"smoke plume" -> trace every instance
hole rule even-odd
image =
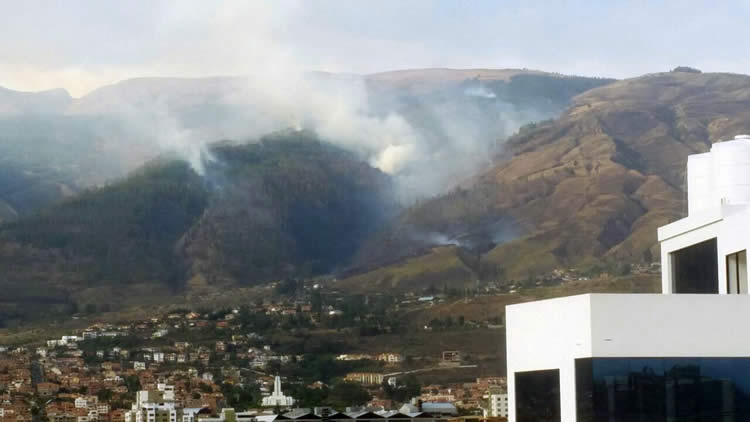
[[[529,121],[548,118],[559,110],[522,106],[501,97],[497,91],[506,81],[452,78],[419,80],[418,71],[415,82],[398,74],[365,76],[307,71],[299,58],[307,55],[279,34],[287,15],[297,13],[293,6],[273,10],[262,4],[229,3],[213,11],[212,19],[206,19],[198,12],[177,8],[163,19],[163,42],[173,46],[167,56],[131,70],[186,75],[200,62],[201,73],[239,74],[233,77],[193,78],[150,78],[132,79],[99,88],[73,101],[60,112],[65,116],[89,121],[100,120],[94,129],[95,147],[123,161],[116,168],[132,169],[158,154],[175,153],[189,161],[198,172],[203,172],[202,162],[208,155],[207,145],[218,140],[251,141],[267,133],[288,128],[312,130],[325,140],[354,152],[371,165],[393,176],[402,199],[406,203],[442,192],[488,163],[498,142]],[[346,57],[328,57],[323,65],[328,68],[346,68]],[[201,37],[182,39],[178,36],[200,32]],[[200,31],[185,32],[186,27],[198,27]],[[90,152],[81,150],[81,157]]]

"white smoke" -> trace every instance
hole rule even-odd
[[[389,174],[394,174],[401,170],[408,161],[412,159],[411,155],[414,149],[414,145],[388,145],[379,155],[370,161],[373,166]]]
[[[365,161],[393,176],[405,202],[436,194],[457,183],[490,161],[496,142],[527,121],[550,117],[516,109],[498,100],[490,87],[473,80],[467,87],[455,81],[414,93],[401,89],[399,85],[381,81],[376,84],[366,77],[343,74],[310,73],[301,63],[310,63],[308,52],[297,49],[283,34],[288,16],[297,13],[294,3],[272,8],[267,2],[224,2],[218,6],[169,7],[159,24],[163,26],[160,42],[171,46],[168,53],[149,65],[141,64],[133,71],[142,72],[146,69],[161,75],[191,75],[197,67],[201,74],[238,74],[234,78],[172,79],[141,79],[104,87],[74,102],[67,112],[71,114],[115,116],[126,123],[114,130],[108,127],[102,128],[101,137],[114,140],[119,154],[132,160],[131,167],[137,167],[150,154],[174,152],[187,159],[200,173],[208,144],[223,139],[242,141],[252,140],[273,131],[290,128],[312,130],[325,140],[355,152]],[[326,57],[321,65],[327,68],[347,68],[346,57]]]
[[[116,135],[109,133],[102,136],[118,136],[145,147],[149,144],[158,146],[156,153],[173,152],[185,158],[199,172],[203,172],[202,161],[207,155],[207,145],[225,139],[241,142],[257,139],[270,132],[287,129],[314,131],[324,140],[354,152],[364,161],[394,177],[401,197],[405,202],[437,194],[455,185],[491,161],[496,142],[513,132],[524,122],[549,116],[519,110],[490,96],[490,89],[484,86],[481,96],[466,94],[465,88],[456,85],[440,98],[401,92],[378,92],[371,87],[366,77],[323,74],[304,72],[285,62],[277,72],[257,72],[243,77],[187,80],[158,79],[129,81],[100,90],[75,102],[69,113],[114,115],[128,122],[122,128],[130,133]]]
[[[464,91],[465,95],[472,97],[478,97],[482,98],[493,99],[497,97],[496,94],[488,89],[483,85],[476,85],[469,87]]]

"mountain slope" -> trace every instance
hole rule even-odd
[[[188,280],[197,277],[208,279],[214,289],[274,281],[284,277],[314,276],[347,264],[361,242],[395,212],[389,178],[347,152],[322,142],[311,133],[290,131],[265,137],[256,143],[240,145],[227,142],[211,146],[204,178],[183,161],[161,160],[149,164],[122,181],[88,191],[31,216],[0,226],[0,287],[5,293],[0,300],[0,321],[58,312],[70,312],[83,305],[114,307],[168,300],[175,294],[189,288]]]
[[[0,115],[15,114],[56,114],[62,112],[71,104],[72,100],[68,92],[62,89],[57,89],[38,92],[26,92],[16,91],[0,87]]]
[[[153,164],[122,182],[84,193],[37,214],[0,226],[0,266],[3,270],[0,287],[4,293],[0,299],[0,326],[12,320],[74,312],[84,303],[109,307],[114,303],[140,300],[148,304],[149,299],[168,294],[180,286],[183,264],[173,253],[174,244],[201,213],[208,199],[201,180],[183,162]]]
[[[358,246],[392,216],[396,208],[390,179],[383,173],[356,159],[353,154],[319,141],[312,133],[287,131],[263,138],[258,144],[215,146],[211,151],[217,163],[207,168],[207,176],[219,189],[206,213],[186,235],[182,246],[187,260],[191,263],[193,275],[208,278],[214,286],[218,282],[248,285],[277,280],[281,278],[317,275],[348,264]]]
[[[3,226],[0,237],[4,241],[50,251],[59,251],[74,269],[86,286],[95,283],[115,283],[126,284],[141,281],[157,281],[169,284],[179,283],[179,267],[171,252],[174,244],[202,213],[207,204],[208,194],[201,179],[183,162],[153,163],[122,182],[88,192],[37,214]],[[13,262],[4,262],[10,266]]]
[[[507,142],[492,168],[469,180],[453,192],[419,204],[408,210],[386,231],[373,239],[359,258],[360,267],[366,269],[372,259],[395,262],[399,255],[420,254],[436,242],[468,246],[479,255],[477,273],[484,279],[523,278],[544,273],[557,267],[584,266],[601,259],[613,261],[638,262],[658,260],[655,228],[681,217],[684,212],[684,180],[687,155],[706,151],[711,143],[750,131],[750,77],[742,75],[673,72],[646,76],[617,82],[591,90],[575,98],[571,107],[557,120],[528,126]],[[497,240],[487,245],[486,240],[493,237]]]
[[[60,173],[48,168],[38,168],[20,165],[12,160],[0,159],[0,222],[14,220],[20,216],[26,215],[42,208],[47,205],[64,199],[73,195],[77,189],[71,181]]]
[[[472,173],[479,163],[488,163],[497,139],[504,139],[521,124],[558,115],[574,95],[613,80],[567,76],[527,70],[486,70],[421,69],[363,76],[315,74],[301,86],[316,88],[310,105],[305,91],[269,104],[267,96],[248,88],[247,78],[139,78],[104,87],[80,99],[71,99],[63,91],[35,94],[0,91],[0,219],[0,287],[7,293],[0,298],[0,319],[22,318],[26,314],[72,312],[76,305],[153,303],[195,286],[214,288],[254,285],[283,278],[335,272],[348,266],[363,243],[385,224],[396,208],[391,185],[405,198],[437,192]],[[200,161],[207,142],[219,139],[257,139],[259,135],[290,126],[290,122],[327,129],[345,150],[323,144],[305,132],[293,132],[253,145],[218,144],[208,148],[216,161]],[[406,133],[412,145],[411,156],[394,181],[362,161],[373,163]],[[442,270],[445,277],[473,278],[477,261],[472,255],[449,247],[443,255],[453,263]],[[188,167],[158,160],[123,182],[118,180],[141,166],[175,149],[207,172],[203,183]]]
[[[609,79],[566,76],[536,71],[512,69],[415,69],[369,75],[307,74],[288,83],[296,89],[288,91],[282,87],[256,86],[250,77],[176,78],[136,78],[101,87],[79,99],[72,99],[62,90],[37,93],[23,93],[0,88],[0,156],[38,174],[53,169],[75,188],[97,186],[119,178],[167,151],[177,150],[190,159],[205,143],[223,139],[254,139],[271,132],[294,126],[331,132],[329,139],[374,161],[381,157],[391,142],[395,145],[407,142],[412,154],[400,176],[411,189],[409,195],[440,192],[446,185],[471,174],[479,161],[484,162],[497,139],[504,139],[524,123],[557,116],[575,94],[613,81]],[[441,163],[443,172],[430,172],[437,162]]]

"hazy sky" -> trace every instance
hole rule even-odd
[[[39,90],[63,86],[76,97],[104,84],[135,76],[194,76],[251,74],[260,67],[267,71],[287,65],[309,70],[362,73],[413,67],[525,67],[573,74],[624,77],[665,70],[678,65],[692,65],[707,71],[750,73],[748,42],[749,2],[651,1],[440,1],[359,1],[341,0],[279,1],[140,1],[70,0],[60,1],[0,0],[3,12],[0,21],[0,86],[22,90]]]

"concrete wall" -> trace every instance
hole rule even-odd
[[[509,407],[509,421],[515,422],[515,372],[549,369],[560,369],[561,413],[563,422],[576,421],[575,401],[575,359],[593,357],[750,357],[750,336],[741,335],[737,330],[744,321],[750,320],[750,295],[710,295],[616,294],[590,294],[508,306],[506,311]]]
[[[750,295],[698,295],[692,294],[670,295],[646,294],[590,294],[591,336],[591,357],[741,357],[750,356],[750,336],[739,335],[738,331],[744,321],[750,320]]]
[[[561,411],[563,415],[575,414],[575,378],[574,357],[589,357],[591,353],[590,295],[582,295],[507,306],[506,311],[507,376],[509,399],[509,415],[511,422],[515,422],[515,372],[549,369],[559,369],[561,388]]]
[[[710,213],[686,218],[660,228],[658,233],[661,249],[662,275],[662,292],[668,294],[673,292],[672,266],[671,253],[678,250],[713,238],[717,238],[717,255],[719,284],[718,288],[720,294],[726,294],[726,256],[742,250],[750,250],[750,207],[744,206],[721,206],[721,214]]]

